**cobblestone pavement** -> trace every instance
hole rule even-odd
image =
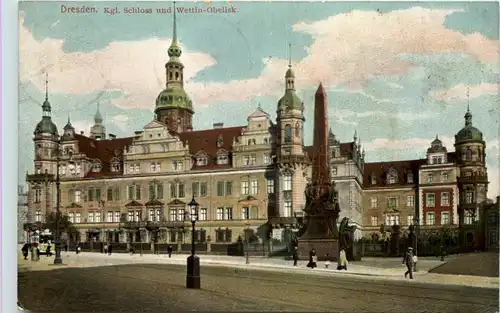
[[[486,253],[475,253],[463,254],[451,259],[445,264],[430,271],[432,273],[462,275],[480,276],[493,277],[499,277],[499,253]]]
[[[415,284],[409,281],[370,281],[353,277],[326,277],[292,273],[262,271],[255,269],[239,269],[224,267],[202,267],[202,290],[189,290],[185,288],[185,266],[158,264],[130,264],[95,267],[70,267],[53,269],[48,271],[19,271],[19,299],[25,308],[32,311],[60,312],[73,311],[100,312],[132,312],[211,311],[255,311],[350,312],[498,312],[498,290],[493,289],[425,284]]]

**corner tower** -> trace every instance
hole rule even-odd
[[[106,129],[104,125],[103,124],[103,119],[99,109],[99,103],[97,103],[97,109],[94,118],[94,125],[91,127],[90,132],[90,137],[94,139],[101,140],[107,139],[106,138]],[[69,118],[68,120],[68,124],[70,125]]]
[[[484,242],[484,234],[481,229],[483,214],[482,206],[487,198],[488,182],[487,171],[485,163],[486,156],[485,152],[486,146],[484,141],[482,132],[472,125],[472,116],[468,103],[465,117],[465,125],[455,136],[455,148],[458,166],[459,167],[458,184],[459,202],[458,207],[459,223],[461,239],[461,246],[472,248],[475,242],[480,248]]]
[[[166,71],[166,87],[158,96],[156,100],[155,110],[156,120],[166,124],[169,130],[180,133],[192,130],[192,116],[194,112],[191,100],[184,89],[183,73],[184,65],[181,63],[180,58],[182,51],[177,41],[176,9],[174,1],[173,16],[173,35],[171,44],[168,50],[169,60],[165,65]]]

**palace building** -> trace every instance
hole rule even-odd
[[[285,74],[284,94],[277,104],[277,117],[275,122],[259,107],[249,113],[246,125],[225,128],[222,123],[214,123],[212,129],[196,130],[192,126],[193,104],[184,88],[182,51],[177,41],[176,19],[174,13],[173,40],[167,52],[170,58],[166,65],[166,87],[157,96],[153,119],[141,130],[123,139],[107,133],[98,105],[90,134],[76,132],[69,119],[61,134],[51,118],[51,107],[47,89],[41,119],[34,131],[34,172],[27,174],[28,190],[28,222],[43,222],[47,214],[56,208],[56,173],[60,175],[60,208],[80,232],[77,240],[149,242],[150,235],[145,228],[133,238],[127,238],[128,234],[117,231],[125,221],[149,221],[161,224],[162,240],[166,242],[190,241],[190,234],[177,231],[189,220],[187,203],[194,197],[200,205],[197,240],[201,242],[228,243],[236,241],[248,229],[252,229],[259,242],[271,240],[288,246],[298,229],[305,202],[304,189],[311,176],[311,161],[313,147],[304,146],[304,102],[295,93],[295,76],[291,63]],[[329,156],[331,164],[331,175],[339,192],[340,218],[347,217],[357,228],[357,238],[379,229],[380,224],[409,226],[418,215],[422,225],[437,226],[444,224],[468,224],[480,217],[479,204],[486,198],[487,178],[485,163],[485,145],[481,132],[472,126],[472,114],[467,110],[466,125],[456,136],[455,152],[448,152],[439,139],[433,141],[424,160],[365,163],[365,153],[356,134],[350,142],[341,143],[330,130],[329,137]]]

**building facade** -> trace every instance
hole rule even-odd
[[[18,188],[18,199],[17,204],[18,208],[17,213],[17,219],[18,233],[17,237],[18,243],[26,242],[27,236],[26,238],[26,233],[24,230],[24,224],[28,222],[28,202],[27,197],[28,199],[28,194],[25,190],[23,186],[19,185]]]
[[[212,129],[196,130],[192,126],[193,104],[184,88],[182,51],[177,42],[176,20],[174,15],[173,38],[168,54],[170,58],[165,66],[166,84],[156,99],[154,115],[149,123],[129,137],[121,138],[106,133],[105,123],[98,106],[88,137],[84,132],[77,133],[69,118],[61,135],[53,120],[47,89],[42,109],[42,118],[34,130],[34,172],[27,174],[28,222],[43,222],[47,214],[55,210],[57,204],[56,175],[60,177],[60,207],[80,232],[76,240],[149,241],[151,235],[144,228],[133,238],[117,230],[126,221],[148,221],[161,223],[161,240],[168,242],[188,241],[191,234],[180,232],[189,220],[187,203],[194,197],[200,205],[198,226],[202,233],[196,240],[227,244],[243,237],[245,230],[251,229],[259,242],[269,241],[289,247],[299,229],[305,203],[304,190],[311,177],[311,159],[315,150],[304,145],[304,103],[295,92],[295,74],[290,63],[284,78],[284,93],[277,103],[277,117],[275,122],[259,107],[249,114],[245,125],[230,128],[215,122]],[[481,132],[472,126],[472,114],[467,110],[465,127],[455,135],[455,152],[448,152],[437,137],[430,145],[425,159],[400,161],[365,163],[365,153],[355,132],[352,141],[341,143],[330,129],[328,142],[331,177],[338,189],[341,212],[340,219],[347,216],[356,227],[355,237],[368,236],[379,229],[381,224],[407,226],[416,222],[430,229],[446,225],[459,225],[465,229],[482,217],[480,206],[486,197],[488,179],[485,164],[485,145]],[[471,227],[465,234],[464,240],[471,243],[477,235]]]

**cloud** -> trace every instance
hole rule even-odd
[[[499,95],[500,88],[500,84],[482,83],[483,84],[473,85],[459,84],[450,89],[445,89],[434,91],[430,91],[429,94],[433,99],[449,102],[459,100],[467,99],[467,93],[471,99],[472,98],[478,97],[486,95]]]
[[[130,119],[128,116],[121,114],[113,116],[110,118],[110,122],[114,125],[119,127],[122,131],[126,132],[127,130],[127,121],[128,123]]]
[[[75,133],[79,134],[79,133],[83,131],[86,135],[89,135],[90,131],[90,129],[93,125],[93,121],[75,120],[77,121],[71,121],[72,126],[75,128]]]
[[[45,78],[44,71],[49,72],[50,92],[69,94],[87,94],[95,91],[104,90],[110,91],[119,90],[124,94],[118,99],[112,100],[114,105],[125,109],[140,108],[153,108],[157,94],[164,88],[165,80],[165,70],[164,65],[168,58],[166,51],[170,44],[170,40],[161,40],[157,38],[132,42],[112,42],[102,50],[87,52],[75,52],[67,53],[63,51],[63,40],[47,38],[39,41],[34,39],[33,35],[23,24],[23,15],[21,12],[19,21],[20,37],[19,55],[20,61],[19,65],[20,79],[21,83],[31,81],[40,89],[44,89]],[[215,64],[214,59],[205,53],[194,52],[185,50],[182,56],[183,61],[188,64],[183,75],[186,81],[194,77],[200,71]]]
[[[447,29],[444,25],[445,17],[457,10],[435,10],[416,7],[410,9],[385,13],[355,10],[314,22],[300,22],[293,26],[294,31],[311,35],[313,40],[309,47],[305,47],[308,56],[294,64],[297,80],[296,87],[301,90],[309,89],[322,81],[325,86],[332,87],[342,84],[353,90],[360,90],[365,82],[378,76],[403,74],[417,65],[397,57],[403,54],[428,55],[450,52],[467,53],[485,63],[498,64],[498,41],[488,39],[477,33],[467,35]],[[100,89],[119,90],[127,95],[113,101],[115,105],[124,108],[151,108],[164,82],[164,64],[166,60],[166,49],[169,43],[155,38],[132,42],[112,42],[101,51],[65,53],[62,49],[63,41],[53,39],[35,40],[32,35],[22,24],[22,14],[20,20],[20,69],[21,81],[32,79],[42,89],[43,83],[40,73],[47,68],[51,71],[51,91],[66,93],[89,93]],[[204,106],[219,102],[248,100],[256,96],[279,96],[283,91],[283,76],[288,61],[277,58],[263,59],[264,68],[260,75],[250,79],[219,82],[188,82],[185,87],[192,97],[195,106]],[[185,46],[182,60],[185,65],[185,81],[189,80],[202,70],[215,64],[214,59],[205,53],[190,52]],[[381,103],[391,99],[378,99]]]
[[[350,110],[340,109],[334,109],[332,113],[329,113],[330,116],[336,118],[338,123],[348,125],[358,125],[358,122],[348,120],[358,120],[362,118],[371,118],[371,120],[375,120],[381,118],[389,120],[398,120],[402,122],[419,121],[431,118],[435,118],[436,114],[432,112],[395,112],[397,113],[382,111],[367,111],[359,113]]]

